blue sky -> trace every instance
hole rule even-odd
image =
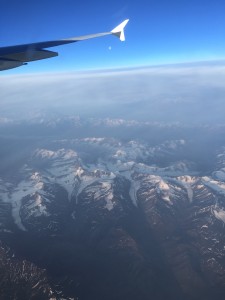
[[[52,50],[59,52],[60,57],[32,63],[25,67],[6,72],[10,74],[15,73],[53,71],[67,71],[85,69],[94,69],[152,65],[170,63],[221,59],[225,58],[225,20],[224,16],[225,6],[225,1],[219,0],[212,1],[204,0],[158,0],[106,1],[42,0],[37,1],[25,0],[0,0],[1,7],[0,26],[0,45],[3,46],[70,37],[99,32],[109,31],[126,18],[131,19],[126,28],[126,42],[122,43],[114,37],[106,37],[58,47]]]

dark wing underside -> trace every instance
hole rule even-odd
[[[76,42],[78,40],[59,40],[57,41],[53,41],[36,43],[14,46],[4,47],[0,48],[0,70],[4,70],[13,68],[21,66],[29,62],[44,59],[53,57],[58,56],[58,53],[56,52],[46,50],[43,48],[48,48],[57,46],[70,43]]]

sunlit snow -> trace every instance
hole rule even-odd
[[[213,212],[216,218],[224,223],[225,223],[225,211],[223,210],[214,210]]]

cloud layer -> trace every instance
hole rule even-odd
[[[26,75],[1,75],[0,82],[0,118],[25,119],[36,112],[43,111],[48,113],[82,115],[92,117],[109,117],[142,120],[146,121],[195,123],[225,123],[225,62],[215,62],[213,63],[206,63],[175,65],[157,67],[89,72],[81,73],[66,73]]]

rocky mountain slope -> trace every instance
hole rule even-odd
[[[225,292],[225,237],[224,233],[225,213],[225,150],[223,143],[214,143],[214,147],[209,146],[207,151],[202,147],[201,135],[196,137],[195,148],[192,148],[194,132],[189,127],[186,134],[181,137],[178,128],[167,139],[150,141],[146,139],[113,137],[93,137],[37,138],[25,155],[18,155],[19,164],[9,172],[0,173],[0,234],[2,243],[0,267],[2,299],[9,299],[5,294],[9,285],[14,281],[11,299],[24,299],[18,288],[18,283],[25,282],[25,291],[35,299],[97,299],[194,299],[222,299]],[[134,127],[136,131],[153,125],[110,121],[98,121],[103,128],[110,126],[111,136],[116,126],[130,132]]]

